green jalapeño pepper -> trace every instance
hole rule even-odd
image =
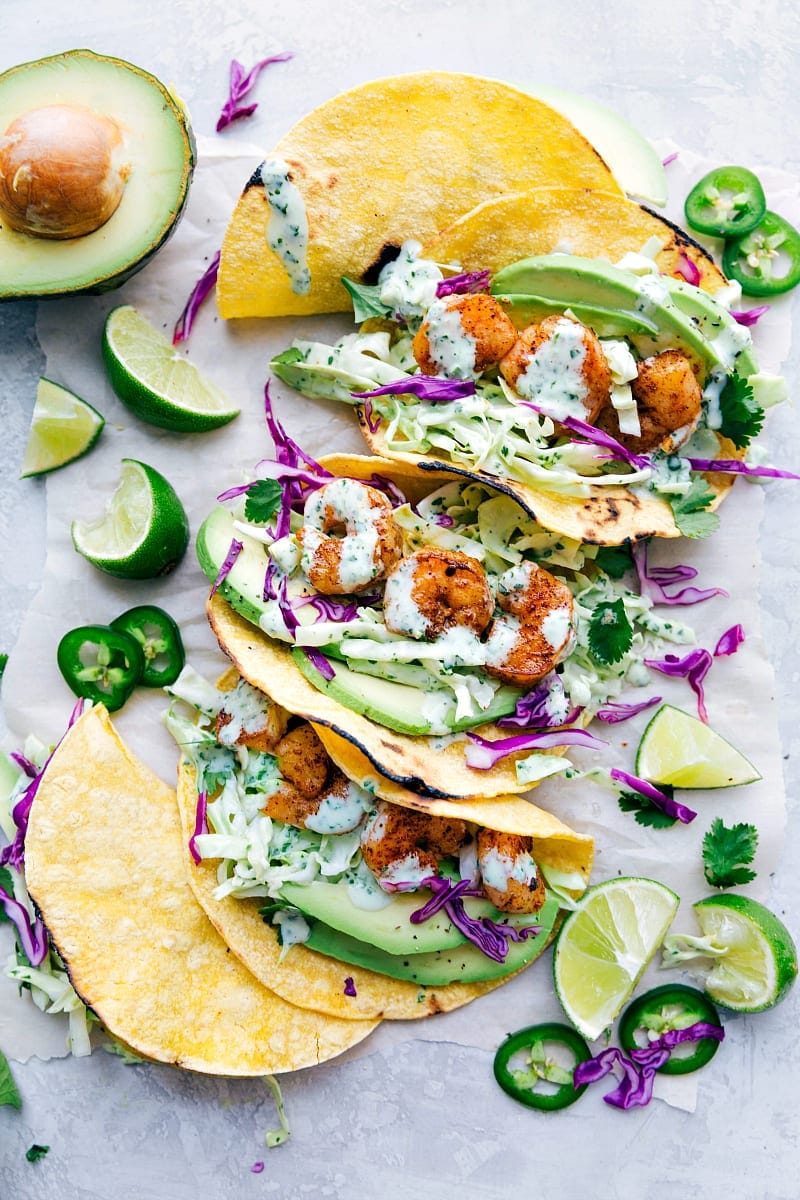
[[[162,687],[174,683],[184,666],[185,654],[179,629],[172,617],[160,608],[152,605],[142,605],[127,610],[111,622],[111,628],[124,632],[138,643],[144,655],[144,668],[139,682],[145,687]]]
[[[658,1037],[672,1030],[684,1030],[698,1023],[720,1027],[720,1021],[716,1008],[701,991],[688,986],[679,984],[667,984],[654,989],[633,1000],[621,1017],[618,1030],[619,1043],[626,1052],[647,1047],[651,1035]],[[705,1037],[693,1042],[685,1042],[678,1054],[674,1051],[658,1070],[664,1074],[676,1075],[690,1073],[707,1064],[716,1053],[720,1042],[712,1037]]]
[[[725,242],[723,253],[723,268],[728,277],[736,280],[747,294],[760,297],[778,295],[790,290],[800,282],[800,232],[786,220],[777,214],[767,211],[759,224],[745,235]]]
[[[62,637],[57,649],[57,662],[64,679],[75,694],[96,703],[103,703],[111,713],[122,707],[140,680],[144,667],[144,656],[139,643],[122,631],[101,625],[89,625],[73,629]]]
[[[509,1036],[496,1053],[494,1063],[494,1075],[501,1088],[514,1099],[530,1107],[545,1111],[561,1109],[575,1102],[586,1089],[586,1084],[576,1087],[573,1082],[573,1072],[576,1065],[591,1058],[591,1050],[578,1032],[570,1027],[557,1023],[545,1023],[525,1028]],[[515,1058],[519,1066],[511,1066]]]
[[[724,166],[711,171],[700,180],[690,192],[685,202],[685,213],[687,221],[694,229],[707,234],[723,237],[737,237],[755,228],[763,218],[766,211],[766,199],[761,183],[753,173],[745,168],[734,166]]]

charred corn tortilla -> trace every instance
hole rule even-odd
[[[26,876],[28,887],[79,995],[113,1035],[146,1058],[202,1072],[234,1076],[252,1076],[288,1071],[325,1061],[364,1039],[376,1025],[375,1019],[343,1020],[291,1004],[257,980],[230,951],[194,898],[186,874],[186,849],[173,790],[130,754],[112,727],[105,709],[99,706],[84,715],[62,741],[46,771],[32,809],[26,840]]]
[[[340,277],[363,280],[409,237],[426,243],[482,202],[539,186],[569,184],[595,191],[623,195],[608,168],[590,144],[563,116],[526,93],[499,81],[457,73],[427,71],[373,81],[336,96],[298,121],[268,156],[286,162],[305,203],[309,230],[307,259],[312,283],[304,296],[293,292],[282,262],[267,244],[266,229],[270,209],[256,172],[237,204],[224,237],[217,288],[218,307],[223,317],[260,317],[347,311],[351,304]]]

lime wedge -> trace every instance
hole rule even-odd
[[[798,973],[797,952],[793,939],[783,923],[765,906],[745,896],[730,893],[701,900],[693,906],[703,934],[717,950],[724,950],[723,954],[714,957],[712,969],[704,981],[705,992],[717,1003],[724,1007],[742,1012],[758,1012],[774,1006],[786,995]]]
[[[55,470],[79,458],[94,446],[105,424],[104,417],[89,404],[65,388],[45,378],[41,378],[38,384],[29,436],[20,472],[20,477],[36,476]]]
[[[658,881],[634,877],[620,877],[597,885],[587,890],[575,910],[568,915],[561,928],[554,952],[554,981],[557,994],[566,1015],[587,1040],[594,1040],[610,1025],[632,993],[646,966],[658,948],[677,911],[680,898]]]
[[[686,789],[716,789],[738,786],[758,781],[762,777],[749,761],[719,734],[698,719],[675,707],[664,705],[656,713],[644,731],[636,756],[636,775],[651,782]]]
[[[183,505],[169,482],[153,468],[133,459],[123,459],[120,480],[101,517],[91,522],[77,520],[72,523],[71,531],[74,548],[97,568],[119,578],[144,579],[166,574],[174,568],[183,556],[188,544],[189,526]]]
[[[239,412],[224,393],[172,346],[168,339],[131,306],[121,306],[112,310],[106,320],[102,344],[103,356],[112,386],[123,403],[141,420],[160,427],[181,432],[203,432],[217,428],[231,421]]]

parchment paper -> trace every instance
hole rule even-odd
[[[47,742],[59,738],[74,700],[56,669],[55,649],[65,630],[89,622],[105,623],[131,605],[150,601],[165,606],[180,623],[189,662],[213,679],[225,664],[203,616],[207,584],[190,550],[181,566],[163,581],[119,582],[95,570],[72,550],[70,521],[96,517],[117,484],[121,457],[139,458],[164,473],[183,499],[194,535],[220,490],[240,481],[243,472],[271,449],[263,421],[263,390],[269,358],[297,336],[331,341],[353,327],[345,316],[222,323],[211,297],[203,307],[188,344],[188,356],[222,386],[243,411],[233,423],[211,434],[179,435],[141,424],[116,400],[103,370],[99,346],[105,314],[117,304],[130,302],[169,334],[190,290],[217,248],[239,191],[263,155],[258,147],[200,139],[200,159],[186,215],[172,241],[142,273],[112,295],[41,304],[37,332],[47,359],[47,375],[96,405],[108,422],[93,453],[42,481],[47,490],[47,556],[42,586],[31,605],[2,682],[6,724],[19,742],[31,730]],[[662,831],[643,828],[619,810],[614,797],[592,785],[549,780],[536,791],[536,801],[596,839],[595,881],[622,874],[657,878],[683,898],[674,930],[696,932],[690,904],[710,891],[703,878],[700,843],[713,818],[755,821],[760,833],[756,881],[744,891],[763,900],[779,857],[785,821],[781,758],[774,707],[774,677],[760,638],[758,530],[763,509],[762,487],[739,481],[721,511],[721,528],[710,540],[661,544],[650,556],[655,563],[687,562],[699,568],[698,586],[724,586],[731,595],[674,613],[696,629],[697,644],[713,649],[720,634],[734,623],[742,623],[748,638],[736,657],[717,659],[705,682],[710,723],[756,764],[764,781],[746,788],[680,795],[699,815],[694,824]],[[393,1041],[421,1038],[491,1049],[510,1031],[537,1020],[563,1017],[552,988],[549,951],[541,963],[466,1009],[425,1021],[385,1024],[353,1054],[370,1053]],[[303,398],[274,380],[271,385],[276,411],[292,435],[314,455],[333,450],[364,451],[352,414],[345,406]],[[0,975],[0,1043],[14,1059],[65,1054],[65,1025],[15,997],[16,987]],[[158,719],[165,706],[163,696],[140,689],[114,720],[130,747],[168,782],[174,782],[177,750]],[[632,770],[635,748],[651,712],[623,725],[594,727],[611,742],[608,751],[572,754],[580,765],[615,765]],[[777,370],[790,345],[789,303],[778,300],[756,328],[755,341],[762,369]],[[800,219],[797,181],[781,171],[761,170],[770,205],[795,222]],[[683,151],[668,168],[671,195],[680,198],[712,164]],[[652,686],[634,697],[656,694],[694,714],[696,704],[687,683],[653,674]],[[657,1094],[683,1107],[694,1107],[695,1081],[678,1078],[658,1083]],[[11,937],[0,929],[0,962]],[[654,964],[643,983],[658,982]]]

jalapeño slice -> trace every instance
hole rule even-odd
[[[185,654],[179,629],[173,618],[161,608],[153,605],[140,605],[126,611],[111,621],[111,627],[124,632],[138,642],[144,655],[144,669],[139,683],[147,687],[163,687],[175,682],[185,663]]]
[[[103,703],[110,713],[122,707],[140,680],[144,669],[144,655],[139,643],[123,631],[100,625],[89,625],[72,629],[62,637],[57,649],[57,662],[62,675],[74,693],[95,703]]]
[[[680,984],[667,984],[653,989],[636,998],[628,1005],[619,1022],[618,1035],[622,1049],[629,1052],[647,1047],[649,1034],[660,1036],[670,1031],[686,1029],[698,1023],[720,1027],[720,1021],[716,1008],[704,994],[695,988]],[[716,1053],[720,1042],[712,1037],[705,1037],[695,1042],[684,1043],[688,1052],[677,1054],[673,1052],[665,1063],[658,1069],[660,1073],[674,1075],[690,1073],[707,1064]]]
[[[713,170],[703,177],[690,192],[686,199],[684,208],[687,221],[697,231],[720,237],[737,237],[755,228],[766,214],[766,199],[761,183],[753,173],[745,168],[736,166],[723,166]]]
[[[745,293],[754,296],[773,296],[789,291],[800,282],[800,232],[777,213],[767,211],[758,225],[748,233],[725,242],[723,253],[723,267],[726,275],[739,283]]]
[[[574,1086],[573,1073],[575,1066],[591,1058],[591,1051],[582,1036],[570,1026],[552,1022],[527,1027],[509,1036],[499,1048],[494,1058],[494,1075],[501,1088],[516,1101],[542,1111],[554,1111],[571,1105],[582,1095],[587,1085]],[[518,1065],[512,1066],[514,1056],[519,1056]]]

